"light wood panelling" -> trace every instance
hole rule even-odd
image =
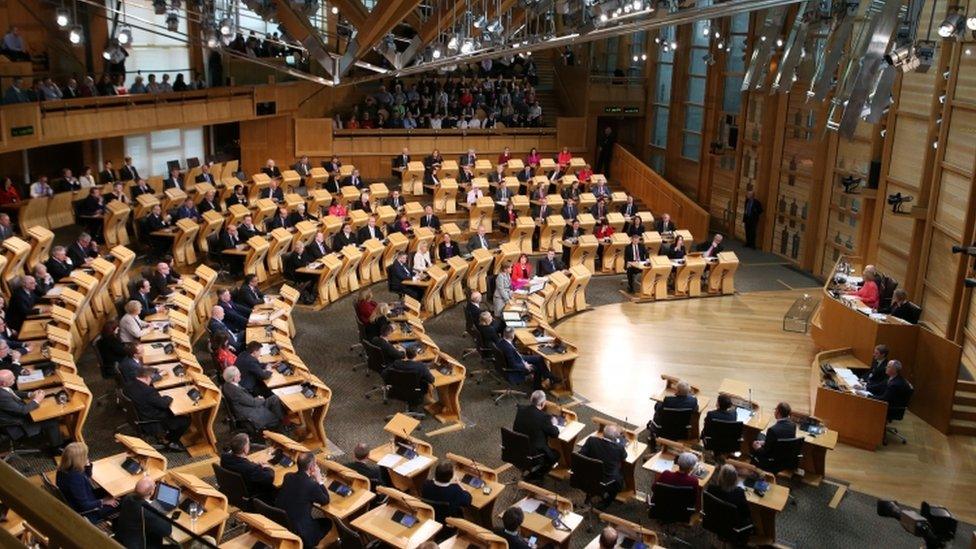
[[[903,281],[906,279],[907,257],[907,251],[903,250],[890,248],[882,242],[878,249],[876,264],[878,269],[882,272],[896,280]]]
[[[969,298],[968,316],[964,330],[962,363],[971,373],[976,372],[976,291]]]
[[[564,146],[579,150],[585,149],[588,134],[586,121],[586,117],[557,117],[556,131],[558,143],[560,147]]]
[[[921,188],[920,181],[923,173],[922,152],[927,145],[925,141],[928,129],[928,121],[906,116],[899,116],[896,124],[889,175],[904,185],[908,186],[910,191],[914,192]]]
[[[324,156],[331,155],[333,147],[332,137],[333,133],[332,126],[332,120],[328,118],[296,118],[295,123],[295,155]]]
[[[951,293],[955,285],[957,261],[951,251],[951,246],[956,243],[955,239],[936,226],[932,232],[931,242],[924,282],[922,301],[923,312],[922,319],[931,323],[944,335],[947,328],[951,297]]]
[[[972,172],[976,155],[976,111],[972,111],[954,108],[949,123],[948,137],[946,141],[945,162],[954,167],[967,173]],[[972,90],[970,97],[976,101],[976,90]],[[976,66],[972,70],[976,71]]]
[[[936,206],[935,220],[946,233],[950,237],[956,240],[961,240],[963,235],[965,218],[972,183],[972,179],[944,169],[941,174],[941,183]]]

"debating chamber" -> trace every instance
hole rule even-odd
[[[0,0],[0,548],[103,549],[621,549],[763,547],[796,548],[976,548],[976,0]]]

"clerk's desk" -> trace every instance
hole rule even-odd
[[[371,537],[377,539],[398,549],[412,549],[429,540],[441,530],[442,525],[434,519],[433,508],[415,497],[391,488],[379,487],[376,492],[387,497],[386,503],[366,512],[351,522],[351,526]],[[413,516],[417,521],[410,527],[405,526],[396,520],[401,515]]]
[[[696,440],[700,437],[701,414],[705,411],[709,403],[709,399],[702,395],[698,387],[689,385],[691,395],[696,397],[698,404],[698,408],[694,410],[690,419],[691,425],[691,429],[689,433],[689,438]],[[662,373],[661,378],[665,383],[664,389],[650,398],[657,402],[663,402],[666,397],[676,395],[676,385],[681,381],[679,378]]]
[[[762,497],[751,488],[743,486],[749,506],[755,530],[750,539],[751,543],[757,545],[774,545],[776,541],[776,518],[778,513],[784,509],[789,497],[790,488],[776,484],[776,475],[763,471],[754,465],[746,462],[729,459],[725,463],[733,465],[739,474],[740,482],[749,479],[763,479],[769,486]]]
[[[526,494],[511,506],[518,507],[524,512],[524,519],[520,527],[520,531],[525,538],[535,536],[542,541],[548,541],[564,549],[569,548],[572,534],[582,522],[583,517],[573,511],[573,505],[570,500],[555,493],[520,480],[517,485],[518,489]],[[554,507],[559,513],[559,527],[554,525],[552,517],[545,514]]]
[[[446,519],[447,525],[455,529],[458,533],[439,544],[440,549],[507,549],[508,545],[505,539],[495,534],[490,530],[463,519],[451,517]]]
[[[883,441],[886,426],[887,402],[857,394],[836,374],[825,374],[821,369],[821,365],[830,365],[833,369],[846,368],[858,370],[870,367],[854,356],[850,348],[836,350],[820,352],[814,359],[810,372],[810,395],[812,412],[838,433],[840,442],[868,450],[875,450]],[[827,378],[837,385],[836,389],[827,387],[824,382]]]
[[[259,543],[263,543],[270,549],[302,549],[302,540],[285,527],[274,522],[260,514],[240,512],[235,515],[236,519],[248,526],[247,532],[220,544],[220,549],[252,549]]]
[[[494,506],[495,502],[506,486],[498,481],[498,476],[495,470],[466,457],[451,453],[447,453],[445,457],[455,465],[455,477],[461,487],[472,496],[472,502],[470,506],[464,508],[464,513],[467,519],[486,528],[491,528]],[[482,484],[481,488],[476,486]]]
[[[608,526],[613,527],[616,531],[618,535],[617,542],[615,548],[624,546],[633,547],[638,540],[645,545],[648,549],[663,549],[658,544],[658,536],[655,532],[635,523],[626,520],[606,513],[600,513],[598,518]],[[586,549],[600,549],[600,533],[583,548]]]
[[[640,429],[633,430],[620,427],[622,435],[626,441],[626,458],[621,467],[621,473],[624,479],[624,486],[616,496],[617,500],[625,503],[636,497],[636,484],[635,475],[637,462],[647,449],[647,444],[638,441],[638,436]],[[596,430],[577,442],[581,448],[590,437],[603,437],[603,433],[606,426],[614,423],[613,421],[594,416],[593,420]]]
[[[862,270],[860,257],[841,256],[823,287],[820,305],[811,319],[811,337],[820,350],[850,349],[853,356],[865,364],[870,364],[874,347],[880,343],[889,346],[889,358],[900,360],[903,366],[902,375],[916,388],[908,409],[944,434],[948,432],[962,348],[954,342],[930,330],[922,324],[912,325],[890,316],[870,316],[858,310],[859,303],[834,296],[843,287],[835,287],[834,278],[843,262],[849,263],[857,274]]]

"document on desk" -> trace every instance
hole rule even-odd
[[[753,411],[750,409],[742,407],[736,407],[736,421],[743,423],[748,423],[753,416]]]
[[[429,465],[433,460],[426,456],[418,455],[394,468],[394,471],[400,475],[407,476]]]
[[[667,458],[660,457],[655,459],[651,466],[651,470],[658,473],[669,471],[673,468],[674,464],[674,460]]]
[[[395,453],[389,453],[384,456],[378,461],[378,466],[383,467],[390,468],[394,466],[402,460],[401,456]]]
[[[260,352],[260,356],[267,356],[272,354],[272,345],[270,344],[265,343],[264,345],[263,343]]]
[[[64,287],[59,285],[54,286],[46,292],[45,297],[50,298],[54,298],[58,297],[62,294]]]
[[[17,377],[17,383],[18,385],[40,381],[44,379],[44,374],[42,370],[35,370],[28,374],[22,375]]]
[[[872,310],[869,306],[862,305],[860,306],[855,307],[855,311],[856,310],[861,313],[869,316],[872,314]]]
[[[252,312],[249,320],[251,324],[269,322],[269,313],[254,313]]]
[[[526,497],[517,503],[516,506],[524,512],[522,513],[533,513],[541,505],[543,505],[543,502],[537,499],[529,497]]]
[[[276,396],[282,397],[294,394],[300,393],[302,389],[302,386],[298,384],[289,386],[277,388],[272,391]]]
[[[555,338],[550,336],[536,336],[535,339],[537,343],[542,344],[551,342],[555,340]]]
[[[513,321],[517,321],[521,320],[521,315],[516,311],[507,311],[507,310],[502,313],[503,320],[507,323]]]
[[[848,368],[835,368],[835,374],[846,384],[851,387],[859,383],[857,376]]]
[[[583,519],[583,516],[579,514],[573,512],[569,512],[560,519],[567,528],[571,530],[575,530],[581,523]]]

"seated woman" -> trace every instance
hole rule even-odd
[[[515,225],[519,214],[515,208],[514,204],[511,199],[507,203],[504,210],[501,210],[499,216],[499,222],[506,232],[510,232]]]
[[[338,202],[333,202],[330,206],[328,210],[328,214],[332,216],[338,217],[341,219],[345,219],[348,214],[348,210],[345,206]]]
[[[80,442],[71,442],[65,448],[55,476],[55,482],[70,507],[93,523],[102,522],[114,514],[119,502],[115,498],[108,496],[99,497],[94,491],[91,479],[92,471],[92,465],[89,459],[87,446]]]
[[[389,233],[397,232],[402,234],[409,235],[412,233],[412,227],[405,212],[399,216],[395,221],[390,224],[388,232]]]
[[[19,192],[9,176],[3,179],[2,189],[0,189],[0,205],[19,202],[21,199]]]
[[[847,291],[846,294],[854,296],[861,300],[865,305],[873,310],[877,310],[880,304],[880,293],[877,278],[877,272],[873,266],[866,266],[862,275],[863,283],[859,289]]]
[[[516,263],[512,266],[511,275],[511,283],[514,290],[527,288],[532,277],[532,268],[527,255],[523,253],[519,257]]]
[[[364,325],[368,323],[372,315],[373,311],[377,308],[378,304],[374,299],[373,293],[371,289],[368,288],[361,290],[357,297],[354,307],[359,322]]]
[[[122,342],[127,343],[134,342],[138,343],[150,330],[150,324],[140,319],[140,314],[143,307],[139,301],[133,300],[126,303],[125,308],[126,314],[120,319],[120,331],[119,336]]]
[[[529,153],[525,160],[524,164],[528,166],[538,167],[542,158],[535,147],[531,148]]]
[[[578,170],[575,175],[580,182],[585,183],[589,183],[593,175],[592,169],[588,164]]]
[[[572,155],[568,149],[568,147],[563,147],[558,155],[557,159],[557,163],[560,171],[564,172],[569,165],[572,158]]]
[[[230,346],[230,338],[227,332],[216,332],[211,338],[211,353],[216,365],[221,372],[228,367],[236,365],[236,356]]]
[[[687,252],[684,242],[683,236],[678,235],[669,249],[667,255],[672,260],[677,260],[684,259]]]
[[[727,463],[720,468],[716,476],[717,480],[706,487],[706,492],[727,503],[733,505],[736,509],[736,519],[735,524],[739,527],[752,523],[750,507],[743,487],[738,484],[738,473],[734,466]]]
[[[417,249],[414,255],[412,267],[415,273],[424,273],[432,264],[431,257],[429,251],[429,246],[427,242],[423,241],[418,244]]]
[[[119,361],[127,356],[125,349],[124,344],[119,335],[119,323],[114,319],[108,319],[102,329],[101,335],[96,344],[99,355],[101,366],[101,373],[103,378],[110,379],[114,376],[115,369]]]
[[[627,232],[628,236],[634,236],[632,235],[642,236],[646,230],[643,224],[643,220],[638,214],[632,217],[632,222],[628,224],[626,233]]]
[[[367,341],[371,341],[381,334],[385,326],[390,324],[389,316],[391,311],[390,306],[386,303],[381,303],[373,310],[364,327],[364,336]]]

